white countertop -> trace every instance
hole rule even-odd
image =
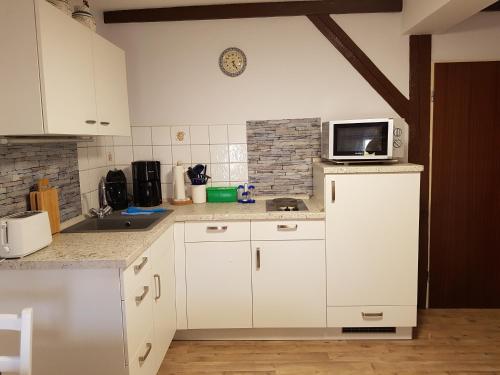
[[[313,167],[315,171],[318,170],[324,174],[355,174],[378,173],[410,173],[421,172],[425,169],[422,165],[407,163],[381,164],[360,164],[346,165],[323,162],[314,163]]]
[[[20,259],[6,260],[0,262],[0,270],[53,269],[84,269],[107,268],[126,268],[150,246],[170,226],[175,222],[195,221],[236,220],[279,220],[324,219],[325,215],[312,201],[304,200],[310,211],[288,212],[266,212],[265,200],[259,200],[254,204],[224,203],[217,203],[195,204],[183,206],[163,206],[175,211],[148,231],[91,233],[61,233],[54,236],[52,244],[45,248],[35,253]]]

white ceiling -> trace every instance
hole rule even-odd
[[[154,8],[165,7],[200,5],[222,4],[235,3],[246,3],[257,2],[260,0],[89,0],[91,8],[95,11],[117,10],[126,9]],[[80,0],[73,0],[73,3],[80,3]],[[268,1],[284,1],[282,0],[265,0]]]

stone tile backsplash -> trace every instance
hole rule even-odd
[[[106,176],[108,170],[115,168],[124,169],[129,185],[129,193],[132,192],[131,162],[138,160],[159,160],[161,164],[163,198],[173,196],[172,168],[178,161],[187,167],[199,163],[208,165],[208,173],[212,178],[208,185],[215,186],[239,185],[249,180],[256,185],[258,195],[312,194],[312,158],[319,157],[320,119],[296,120],[252,121],[242,125],[172,126],[132,126],[130,137],[101,136],[90,142],[10,146],[0,146],[0,216],[29,208],[27,197],[30,187],[41,177],[48,177],[52,185],[61,188],[60,200],[62,220],[67,220],[98,206],[98,184],[101,177]]]
[[[0,146],[0,217],[13,213],[30,209],[29,202],[29,190],[41,178],[48,178],[51,185],[59,188],[59,198],[61,222],[80,215],[81,211],[80,190],[79,184],[77,148],[76,143],[60,144],[32,144],[9,146]]]
[[[309,119],[278,120],[264,121],[247,121],[248,172],[250,182],[255,185],[257,194],[262,195],[290,195],[305,194],[312,195],[313,191],[312,172],[313,159],[320,157],[321,121],[318,117]]]

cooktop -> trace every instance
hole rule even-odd
[[[266,211],[308,211],[307,207],[302,199],[288,198],[276,198],[272,199],[266,200]]]

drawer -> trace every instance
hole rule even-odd
[[[147,284],[152,277],[152,273],[151,256],[149,248],[140,256],[128,267],[122,272],[122,300],[126,300],[127,298],[135,293],[137,288]]]
[[[417,306],[349,306],[347,307],[327,307],[327,326],[330,327],[416,327]]]
[[[148,332],[153,329],[153,323],[152,319],[153,313],[153,298],[155,294],[154,286],[152,281],[148,279],[148,282],[136,288],[133,293],[123,302],[124,320],[126,334],[127,350],[128,353],[135,353],[138,347],[144,339]]]
[[[325,222],[322,220],[299,220],[295,221],[287,220],[282,220],[280,221],[252,221],[251,226],[252,240],[290,240],[325,239]]]
[[[250,240],[250,221],[231,221],[227,222],[217,221],[206,221],[204,222],[186,222],[185,227],[185,241],[190,242],[233,241],[246,241]]]
[[[152,329],[147,332],[145,336],[134,353],[128,357],[129,369],[129,375],[148,375],[155,374],[159,370],[155,367],[158,367],[155,361],[158,357],[157,353],[158,349],[155,344],[156,344],[153,339],[154,335]]]

